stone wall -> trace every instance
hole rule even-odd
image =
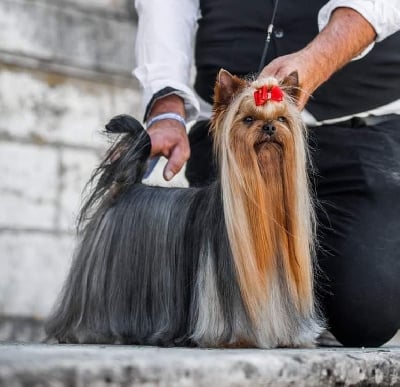
[[[138,86],[131,74],[134,65],[133,52],[136,23],[131,0],[1,0],[0,5],[0,258],[0,316],[33,316],[40,319],[47,315],[65,276],[74,244],[74,225],[82,190],[108,141],[100,133],[110,116],[121,113],[140,114]]]

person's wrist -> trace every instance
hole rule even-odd
[[[186,122],[183,116],[177,113],[173,112],[164,112],[153,116],[147,120],[146,125],[147,128],[149,128],[154,124],[160,121],[165,120],[173,120],[179,122],[186,130]]]
[[[157,115],[164,113],[175,113],[180,115],[184,118],[186,118],[185,111],[185,107],[183,99],[175,94],[173,94],[157,99],[151,109],[151,110],[146,118],[148,120]]]

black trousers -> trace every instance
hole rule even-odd
[[[318,259],[319,268],[316,278],[316,292],[323,312],[326,316],[329,328],[339,342],[346,346],[379,346],[389,340],[400,327],[400,117],[373,126],[353,125],[328,125],[310,129],[310,144],[314,169],[311,177],[317,199],[318,239]],[[187,165],[186,175],[191,185],[202,185],[215,178],[216,168],[212,158],[212,141],[208,133],[208,122],[202,120],[193,127],[190,136],[192,155]]]

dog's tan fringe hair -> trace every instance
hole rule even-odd
[[[286,283],[278,286],[286,286],[300,312],[305,313],[314,313],[313,293],[312,255],[314,235],[314,218],[312,202],[310,198],[307,171],[307,152],[305,142],[306,133],[298,111],[286,92],[283,102],[269,102],[259,107],[254,107],[253,94],[255,89],[265,84],[269,87],[278,83],[273,77],[260,81],[256,81],[244,88],[233,100],[227,109],[214,112],[213,128],[215,151],[219,160],[225,220],[241,292],[250,317],[256,322],[261,316],[260,312],[268,299],[270,286],[277,279],[278,271],[286,278]],[[268,151],[253,152],[244,138],[235,135],[243,123],[238,121],[237,114],[240,109],[244,110],[250,102],[252,110],[272,116],[275,109],[281,110],[288,119],[291,135],[287,136],[281,144],[271,143]],[[251,134],[248,134],[248,142],[252,141]]]

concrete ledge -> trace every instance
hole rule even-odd
[[[238,350],[221,350],[116,346],[21,344],[0,345],[0,386],[178,386],[307,386],[400,385],[400,347],[380,349],[348,349],[338,348],[305,350],[301,349],[255,350],[250,349]]]

